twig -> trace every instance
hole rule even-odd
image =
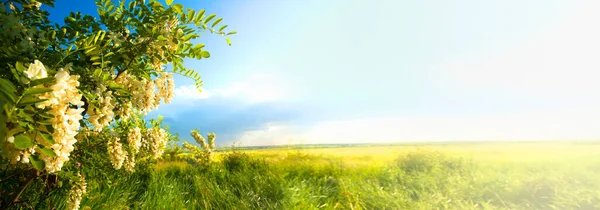
[[[1,180],[0,181],[1,182],[3,182],[16,175],[17,174],[13,174]]]
[[[40,172],[36,170],[29,180],[27,182],[21,189],[19,193],[17,194],[13,200],[7,207],[7,208],[13,205],[14,204],[19,203],[19,198],[26,188],[30,185],[33,180],[39,176]]]

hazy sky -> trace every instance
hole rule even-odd
[[[338,143],[471,140],[575,140],[600,138],[600,32],[600,2],[596,0],[583,1],[517,0],[490,1],[472,0],[450,1],[414,0],[409,1],[395,0],[174,0],[184,5],[218,14],[230,28],[239,31],[232,38],[233,46],[227,46],[222,37],[207,34],[202,37],[213,57],[199,61],[188,61],[185,65],[199,71],[203,77],[205,90],[202,95],[194,91],[192,80],[177,77],[176,98],[172,104],[162,106],[149,116],[163,115],[172,128],[184,139],[189,139],[189,129],[217,132],[219,145],[236,141],[244,145],[263,145],[297,143]],[[64,16],[68,10],[79,8],[87,13],[95,12],[94,4],[58,0],[54,17]]]

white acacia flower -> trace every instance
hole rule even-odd
[[[80,174],[78,174],[78,177],[79,181],[75,182],[71,188],[69,192],[68,201],[67,199],[68,209],[75,210],[79,209],[81,200],[82,200],[83,196],[86,192],[87,183],[86,182],[85,178]]]
[[[141,138],[142,140],[141,130],[139,127],[135,127],[135,128],[129,130],[129,134],[127,137],[128,144],[133,148],[135,152],[138,152],[141,146]]]
[[[52,92],[45,93],[40,96],[41,99],[49,99],[36,105],[39,108],[50,108],[49,113],[55,116],[50,120],[54,131],[52,134],[55,144],[49,144],[45,141],[41,141],[47,148],[51,148],[57,155],[53,157],[40,152],[40,157],[45,163],[45,169],[50,173],[54,173],[60,170],[65,162],[69,160],[69,155],[74,149],[74,145],[77,141],[74,137],[78,134],[80,125],[79,121],[84,118],[81,114],[84,109],[76,107],[84,104],[81,100],[82,96],[77,88],[79,75],[71,75],[62,69],[55,74],[56,83],[51,86]],[[70,106],[75,104],[75,107]]]
[[[123,150],[122,145],[119,141],[118,137],[114,137],[108,142],[107,146],[109,158],[114,168],[118,170],[122,167],[124,162],[127,157],[127,152]]]
[[[147,130],[147,145],[150,149],[151,154],[154,159],[156,159],[160,157],[163,153],[167,142],[167,134],[165,130],[161,128],[153,128]]]
[[[35,60],[34,63],[30,64],[29,68],[25,72],[27,75],[29,79],[38,79],[47,77],[47,72],[44,66],[39,60]]]

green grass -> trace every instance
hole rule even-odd
[[[133,174],[118,179],[113,188],[90,185],[89,191],[82,203],[82,208],[101,209],[331,209],[600,209],[600,144],[546,143],[499,143],[495,144],[419,145],[340,147],[300,149],[263,149],[221,153],[216,162],[207,168],[196,167],[185,162],[162,162],[151,171]]]

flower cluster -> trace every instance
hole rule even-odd
[[[155,85],[153,82],[146,79],[139,79],[132,75],[124,72],[116,78],[115,82],[120,85],[125,89],[129,91],[132,95],[131,100],[127,102],[121,102],[125,104],[120,107],[122,109],[119,113],[123,116],[128,117],[131,112],[131,108],[135,108],[144,113],[151,111],[157,108],[155,100]],[[135,107],[131,106],[135,104]]]
[[[112,96],[112,91],[105,91],[108,89],[103,85],[99,85],[94,93],[94,94],[99,96],[97,102],[98,100],[98,106],[90,102],[87,113],[89,116],[88,120],[93,127],[94,125],[94,130],[98,131],[102,131],[103,128],[109,125],[113,118],[114,114],[113,110],[114,106],[112,102],[113,97]]]
[[[158,90],[158,92],[155,96],[155,106],[158,107],[160,103],[160,99],[163,99],[165,104],[169,103],[171,102],[174,95],[174,81],[171,73],[166,72],[162,72],[160,75],[154,82]]]
[[[206,141],[202,135],[201,136],[197,130],[192,130],[191,133],[192,136],[198,144],[202,145],[201,146],[204,150],[208,150],[208,144],[207,146]]]
[[[148,129],[146,134],[147,144],[149,148],[152,157],[155,159],[159,158],[163,153],[167,142],[167,134],[165,130],[161,128],[155,128]]]
[[[122,145],[119,141],[119,138],[115,135],[113,135],[107,144],[107,149],[109,158],[114,168],[118,170],[122,167],[124,162],[127,157],[127,152],[123,149]]]
[[[208,141],[208,147],[210,151],[213,151],[215,147],[215,142],[216,134],[214,133],[207,133]]]
[[[51,148],[57,156],[51,156],[41,153],[40,157],[45,163],[45,168],[50,174],[60,170],[64,162],[68,161],[70,153],[74,150],[74,144],[78,141],[74,138],[78,133],[80,126],[79,120],[83,119],[82,113],[84,109],[75,107],[85,105],[81,100],[82,96],[77,88],[79,85],[79,75],[69,75],[68,70],[59,69],[55,75],[56,83],[50,87],[52,91],[41,95],[39,99],[48,99],[35,105],[41,109],[50,108],[49,113],[55,116],[51,119],[53,131],[51,134],[54,143],[52,144],[38,136],[38,141],[47,148]],[[27,74],[33,78],[45,76],[43,65],[30,65]]]
[[[182,145],[183,147],[193,153],[201,153],[202,151],[201,149],[189,143],[184,141]]]
[[[132,172],[134,171],[135,163],[135,155],[136,154],[130,153],[130,155],[125,157],[124,166],[124,167],[127,172]]]
[[[204,152],[204,156],[208,162],[212,161],[214,149],[215,149],[215,142],[216,134],[214,133],[209,133],[207,134],[208,140],[208,144],[202,135],[196,130],[192,130],[191,133],[192,137],[196,140],[197,144],[198,142],[202,148]],[[186,149],[187,149],[193,152],[197,152],[200,150],[198,149],[190,149],[186,147]],[[191,146],[190,144],[188,147]],[[184,146],[185,148],[185,143]]]
[[[141,141],[142,137],[141,130],[139,127],[134,127],[136,128],[130,129],[128,134],[127,139],[128,144],[133,148],[136,153],[138,152],[141,146]]]
[[[86,182],[85,178],[80,174],[78,174],[78,181],[75,182],[71,188],[69,192],[69,196],[67,200],[68,208],[69,209],[75,210],[79,209],[81,200],[82,200],[83,196],[86,192],[87,183]]]
[[[135,170],[133,170],[135,166],[135,155],[139,150],[142,144],[142,135],[141,130],[139,127],[137,127],[130,129],[129,130],[127,137],[127,142],[129,146],[134,150],[128,153],[130,155],[125,157],[124,166],[125,170],[129,172],[133,172]]]

